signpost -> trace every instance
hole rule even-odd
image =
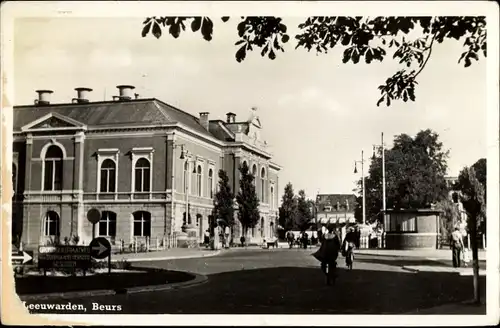
[[[100,221],[101,217],[101,213],[98,209],[94,208],[93,208],[89,210],[87,214],[87,218],[92,224],[92,237],[94,240],[95,236],[95,225]]]
[[[13,266],[24,265],[31,263],[33,259],[33,252],[29,251],[24,251],[20,252],[12,252],[12,256],[11,257]]]
[[[48,269],[66,268],[77,269],[77,268],[85,270],[91,267],[91,259],[89,246],[68,246],[40,246],[38,252],[38,264],[39,268]]]
[[[92,240],[89,246],[90,250],[90,254],[92,258],[99,259],[103,259],[107,257],[108,257],[108,273],[112,272],[111,271],[111,245],[109,241],[105,238],[103,237],[99,237]]]

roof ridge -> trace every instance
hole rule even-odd
[[[155,106],[160,112],[167,120],[170,120],[170,118],[167,114],[165,110],[162,108],[161,107],[156,101],[153,101],[153,102]]]

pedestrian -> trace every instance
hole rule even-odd
[[[308,236],[307,232],[304,232],[302,236],[303,236],[303,248],[306,249],[307,249],[308,243]]]
[[[292,231],[288,231],[287,234],[287,240],[289,244],[289,246],[290,250],[293,246],[294,241],[295,237],[294,239],[294,233],[293,235]]]
[[[208,229],[207,229],[204,234],[204,243],[206,248],[208,248],[210,243],[210,233]]]
[[[320,249],[312,255],[321,262],[321,270],[326,276],[327,285],[334,283],[335,275],[336,262],[341,245],[340,246],[340,241],[338,236],[335,232],[333,226],[328,226],[328,232],[324,236]]]
[[[455,227],[455,228],[451,235],[451,239],[452,257],[453,267],[460,267],[460,262],[462,250],[464,249],[464,247],[462,235],[458,227]]]
[[[464,266],[467,267],[468,267],[468,266],[470,262],[470,258],[469,249],[464,247],[463,250],[463,258]]]

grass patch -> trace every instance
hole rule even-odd
[[[136,271],[128,272],[116,272],[97,274],[89,276],[68,276],[64,277],[50,276],[31,276],[15,277],[15,284],[16,292],[20,295],[27,295],[51,293],[60,293],[77,291],[98,290],[108,290],[110,289],[119,291],[127,288],[174,283],[189,281],[195,278],[194,275],[184,272],[142,268],[132,268]]]

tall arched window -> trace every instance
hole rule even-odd
[[[109,211],[103,211],[99,223],[98,232],[99,236],[112,237],[116,236],[116,213]]]
[[[17,167],[13,162],[12,167],[12,187],[13,193],[16,193],[17,191]]]
[[[48,211],[46,214],[44,221],[44,235],[47,236],[59,236],[60,234],[60,227],[59,216],[56,212],[52,211]]]
[[[254,178],[253,182],[255,187],[257,184],[257,166],[254,164],[252,168],[252,174]]]
[[[150,164],[148,160],[144,158],[140,158],[136,163],[135,168],[135,191],[138,192],[146,192],[150,191]]]
[[[183,192],[186,193],[188,192],[188,181],[189,167],[189,163],[186,161],[184,164],[183,181]]]
[[[149,212],[143,211],[133,212],[134,221],[133,224],[133,232],[134,236],[150,236],[151,234],[151,215]]]
[[[44,190],[49,191],[62,190],[63,164],[63,152],[59,147],[55,145],[51,145],[48,149],[45,155],[44,162]]]
[[[265,193],[265,173],[266,173],[264,168],[262,168],[261,173],[261,177],[260,175],[261,181],[261,200],[264,201],[266,200]]]
[[[274,189],[271,185],[270,192],[270,208],[273,209],[274,209]]]
[[[100,192],[116,192],[116,165],[114,161],[110,159],[106,159],[101,165],[100,172]]]
[[[208,187],[209,191],[208,194],[210,198],[213,198],[214,189],[213,182],[213,170],[211,169],[209,169],[208,174]]]
[[[202,169],[200,165],[199,166],[198,164],[196,173],[197,183],[197,195],[201,197],[202,195]]]
[[[262,217],[260,221],[260,225],[261,237],[264,237],[265,233],[264,222],[264,218]]]

